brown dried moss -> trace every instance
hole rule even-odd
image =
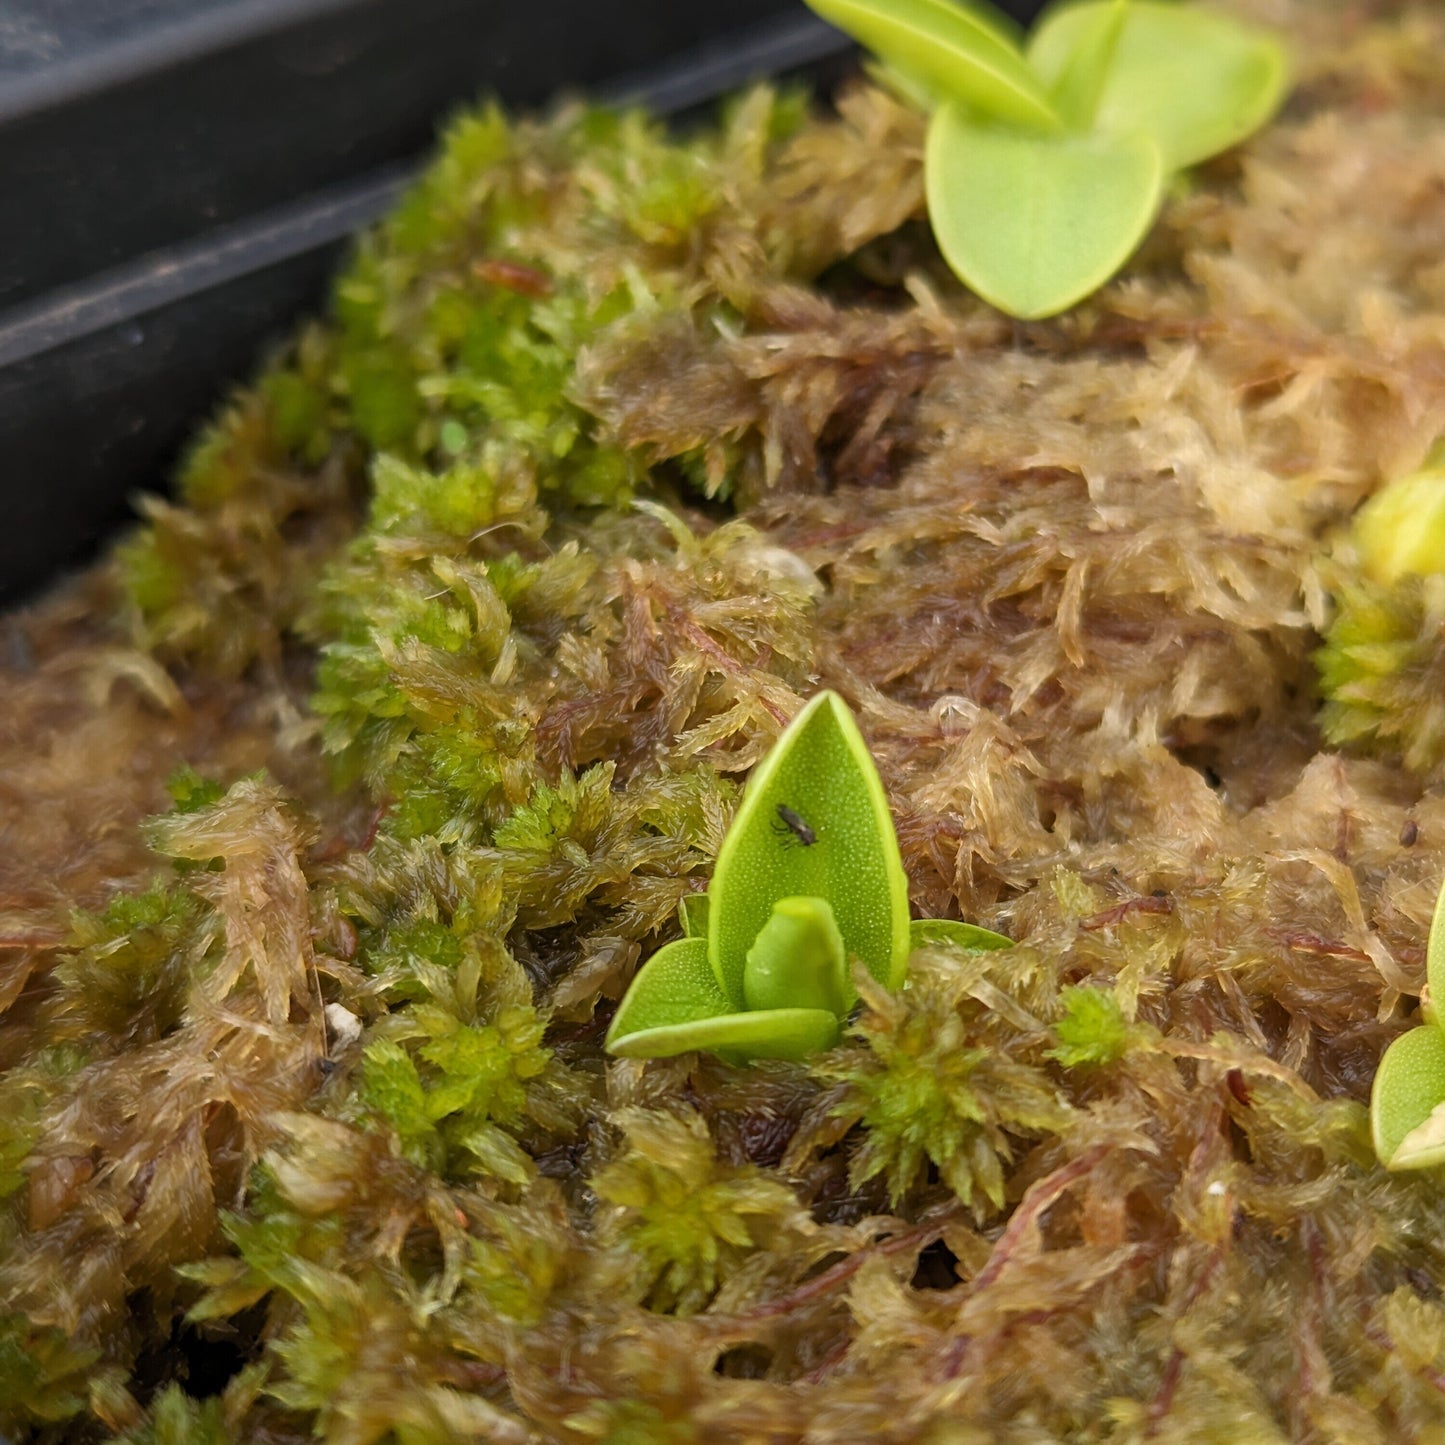
[[[1376,1059],[1413,1013],[1445,850],[1445,793],[1410,731],[1440,706],[1423,611],[1405,620],[1419,666],[1373,693],[1378,757],[1322,745],[1312,656],[1342,577],[1316,560],[1330,529],[1445,430],[1445,107],[1438,14],[1289,6],[1302,79],[1285,117],[1177,196],[1129,272],[1069,318],[1019,328],[965,295],[942,267],[920,222],[919,119],[861,85],[824,116],[760,90],[691,142],[579,111],[511,131],[491,114],[462,121],[429,179],[352,263],[329,323],[311,329],[199,444],[175,506],[156,509],[112,564],[4,627],[0,851],[0,1427],[39,1440],[962,1441],[1437,1441],[1445,1429],[1445,1204],[1435,1178],[1384,1175],[1370,1155],[1363,1108]],[[849,1039],[810,1066],[608,1061],[600,1049],[612,1003],[709,873],[742,775],[817,686],[853,701],[890,793],[916,911],[1001,927],[1019,946],[971,958],[925,949],[898,997],[870,993]]]

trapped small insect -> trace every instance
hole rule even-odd
[[[817,843],[817,834],[798,813],[785,804],[779,803],[776,808],[777,818],[773,825],[773,831],[790,843],[795,840],[806,848]]]

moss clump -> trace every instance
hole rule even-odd
[[[612,1122],[625,1133],[627,1147],[594,1178],[592,1188],[608,1208],[600,1221],[602,1236],[626,1259],[632,1290],[653,1309],[687,1316],[702,1308],[755,1251],[773,1246],[786,1253],[789,1236],[812,1233],[812,1224],[788,1185],[749,1164],[731,1165],[718,1161],[703,1118],[695,1114],[682,1117],[662,1111],[633,1108],[615,1113]]]
[[[67,1421],[84,1411],[88,1397],[88,1382],[100,1351],[72,1345],[60,1331],[35,1328],[22,1313],[0,1316],[0,1408],[0,1419],[8,1430]]]
[[[1361,575],[1337,575],[1334,592],[1336,613],[1317,658],[1324,701],[1321,728],[1336,745],[1363,745],[1376,752],[1398,752],[1412,771],[1433,775],[1445,761],[1445,679],[1439,642],[1445,622],[1445,576],[1410,575],[1386,584]]]
[[[926,955],[915,962],[906,991],[894,996],[872,984],[863,990],[867,1008],[855,1029],[868,1046],[867,1052],[820,1063],[815,1070],[822,1079],[841,1083],[846,1091],[834,1114],[844,1123],[862,1125],[862,1140],[850,1163],[850,1184],[855,1188],[882,1174],[891,1204],[895,1206],[918,1186],[929,1163],[954,1195],[981,1216],[1004,1207],[1005,1165],[1013,1159],[1017,1146],[1009,1140],[1059,1132],[1070,1123],[1070,1108],[1055,1085],[1029,1057],[1029,1039],[970,996],[967,977]]]
[[[1378,754],[1336,753],[1317,732],[1318,541],[1445,431],[1441,156],[1440,15],[1289,5],[1302,82],[1285,118],[1176,195],[1130,272],[1071,317],[1017,329],[957,287],[921,225],[921,118],[869,85],[846,87],[832,111],[761,88],[692,137],[580,107],[521,124],[487,110],[453,126],[431,172],[353,257],[330,306],[219,417],[114,561],[5,628],[0,656],[0,1291],[0,1430],[44,1440],[810,1440],[1434,1439],[1442,1417],[1437,1327],[1445,1210],[1434,1181],[1384,1175],[1371,1156],[1364,1107],[1374,1063],[1412,1011],[1445,853],[1445,809],[1430,753],[1429,586],[1393,590],[1385,607],[1414,667],[1357,676]],[[1019,941],[1006,953],[917,952],[905,991],[873,992],[838,1048],[806,1065],[609,1061],[601,1048],[617,998],[708,878],[746,772],[819,686],[847,697],[881,768],[917,914],[982,921]]]
[[[465,1159],[484,1174],[519,1185],[528,1181],[534,1172],[529,1158],[518,1146],[512,1134],[531,1125],[556,1128],[566,1115],[530,1098],[528,1087],[548,1070],[552,1054],[540,1045],[546,1025],[529,1003],[515,1002],[500,1006],[491,1022],[467,1026],[443,1009],[418,1007],[405,1016],[409,1025],[425,1032],[416,1057],[392,1039],[379,1039],[364,1049],[356,1102],[395,1132],[401,1154],[442,1174],[466,1168]]]
[[[1407,768],[1433,776],[1445,760],[1445,716],[1439,643],[1445,624],[1445,471],[1440,464],[1445,449],[1437,442],[1423,468],[1388,481],[1355,514],[1318,567],[1320,581],[1331,594],[1333,612],[1316,658],[1323,699],[1321,729],[1332,743],[1401,756]]]
[[[1112,993],[1101,989],[1075,986],[1065,989],[1060,998],[1064,1013],[1054,1025],[1057,1044],[1048,1054],[1066,1067],[1102,1066],[1116,1062],[1123,1057],[1130,1044],[1130,1029],[1117,1000]]]

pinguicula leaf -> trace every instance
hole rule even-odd
[[[1062,126],[1044,87],[1005,32],[974,9],[944,0],[807,0],[821,17],[842,29],[929,93],[962,101],[984,115],[1011,124],[1040,131],[1059,131]]]
[[[1370,1109],[1373,1141],[1377,1156],[1388,1170],[1428,1167],[1445,1162],[1445,1033],[1433,1025],[1412,1029],[1395,1040],[1382,1057],[1373,1082]]]
[[[1439,1016],[1445,1003],[1445,884],[1441,885],[1428,934],[1426,959],[1428,991],[1433,1008]]]
[[[1078,33],[1072,37],[1073,44],[1050,88],[1051,101],[1064,122],[1075,129],[1086,130],[1092,125],[1127,12],[1128,0],[1106,0],[1106,3],[1089,6],[1087,19],[1077,27]]]
[[[634,978],[609,1027],[605,1045],[612,1053],[630,1057],[662,1056],[648,1051],[645,1042],[638,1053],[638,1041],[670,1034],[673,1030],[733,1012],[733,1005],[719,987],[709,963],[707,939],[687,937],[664,946],[645,963]],[[662,1054],[681,1051],[665,1047]]]
[[[873,977],[889,989],[899,986],[906,968],[909,944],[907,883],[881,779],[850,711],[838,695],[823,691],[799,712],[749,778],[736,816],[720,850],[710,890],[709,958],[717,981],[735,1009],[745,1008],[744,979],[749,952],[782,898],[823,898],[829,902],[848,957],[860,959]]]
[[[1005,949],[1013,946],[1013,940],[989,929],[959,921],[938,919],[913,920],[910,925],[910,939],[912,948],[916,949],[941,944],[951,945],[970,951]]]
[[[1147,135],[1116,136],[1100,133],[1073,133],[1049,137],[980,125],[959,105],[945,102],[934,114],[928,136],[925,175],[930,222],[942,253],[955,273],[985,300],[1022,320],[1057,315],[1100,287],[1125,263],[1153,222],[1161,198],[1164,170],[1159,148]]]
[[[835,1046],[841,1033],[841,1021],[829,1011],[798,1008],[734,1013],[635,1033],[608,1044],[609,1051],[620,1058],[669,1058],[693,1050],[712,1051],[736,1063],[760,1059],[802,1060]]]
[[[1010,947],[1010,940],[985,928],[948,920],[909,922],[906,878],[881,779],[851,713],[836,693],[824,692],[803,707],[753,773],[721,849],[708,895],[688,895],[678,907],[686,937],[664,947],[639,971],[614,1018],[606,1040],[607,1051],[625,1058],[659,1058],[702,1048],[738,1062],[763,1058],[800,1060],[834,1045],[858,996],[851,967],[860,962],[888,989],[901,985],[911,948],[936,943],[977,950]]]
[[[849,977],[845,947],[830,904],[824,898],[790,897],[777,900],[771,916],[747,953],[743,979],[744,999],[749,1011],[800,1007],[826,1009],[838,1017],[845,1016],[857,998]]]
[[[665,946],[644,965],[634,979],[608,1030],[605,1046],[614,1056],[629,1058],[672,1057],[691,1050],[709,1050],[744,1061],[757,1058],[801,1059],[834,1046],[842,1029],[839,1016],[827,1008],[786,1007],[744,1012],[735,1011],[719,988],[708,963],[706,939],[683,938]]]
[[[1092,118],[1096,130],[1118,136],[1148,134],[1159,144],[1167,171],[1184,168],[1239,142],[1265,122],[1279,105],[1288,83],[1288,57],[1283,45],[1268,33],[1214,12],[1157,0],[1133,0],[1113,51]],[[1051,9],[1030,37],[1027,62],[1046,87],[1058,85],[1116,0],[1087,0],[1083,3]]]
[[[706,893],[686,895],[679,903],[678,912],[685,938],[706,938],[710,906],[710,901]]]

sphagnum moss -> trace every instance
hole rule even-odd
[[[1323,750],[1314,722],[1319,539],[1385,479],[1416,467],[1445,426],[1441,18],[1433,10],[1288,7],[1300,85],[1280,122],[1193,177],[1121,280],[1060,321],[1015,327],[956,286],[921,228],[923,119],[874,88],[846,89],[834,114],[762,88],[691,139],[579,107],[523,124],[486,110],[454,125],[431,172],[352,260],[331,305],[197,443],[179,486],[105,567],[7,627],[0,695],[0,1197],[0,1430],[34,1440],[640,1441],[1438,1440],[1445,1425],[1445,1199],[1434,1177],[1387,1176],[1373,1160],[1363,1104],[1379,1054],[1408,1025],[1445,854],[1445,798],[1409,757]],[[605,1060],[612,1005],[708,880],[746,772],[820,687],[852,705],[888,792],[916,914],[990,923],[1018,946],[965,960],[940,944],[914,955],[910,988],[876,992],[835,1050],[801,1064]]]

